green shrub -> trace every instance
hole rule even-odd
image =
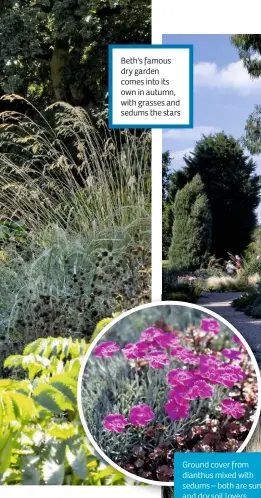
[[[255,318],[261,318],[261,294],[259,290],[254,290],[247,292],[241,296],[237,299],[233,301],[232,306],[236,309],[244,312],[246,315],[251,316]]]
[[[193,294],[188,292],[182,291],[174,291],[164,294],[163,300],[177,301],[181,301],[190,303],[194,303],[197,301],[198,297],[191,295]]]
[[[251,275],[255,274],[259,274],[261,278],[261,260],[258,260],[254,259],[247,262],[244,265],[244,274],[248,276]]]
[[[187,184],[184,188],[177,192],[174,205],[174,217],[172,241],[169,251],[169,265],[170,269],[183,270],[193,270],[199,268],[207,261],[211,244],[211,215],[208,203],[207,198],[204,192],[204,187],[198,174],[196,175],[191,182]]]
[[[260,257],[261,255],[261,231],[260,227],[258,227],[253,231],[252,235],[252,239],[251,241],[244,252],[244,258],[247,263],[250,263],[256,261],[258,256]]]
[[[253,293],[246,292],[248,293],[244,293],[243,295],[236,299],[232,302],[232,306],[236,309],[241,310],[243,310],[250,305],[253,300]]]
[[[254,318],[260,319],[261,317],[261,299],[257,301],[256,301],[253,305],[245,310],[245,314]]]
[[[177,283],[170,286],[164,288],[163,300],[173,300],[189,302],[194,303],[198,300],[200,296],[202,291],[202,287],[198,284],[193,282],[191,283],[187,283]]]

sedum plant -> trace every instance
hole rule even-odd
[[[7,358],[4,366],[13,372],[12,378],[0,380],[0,485],[121,485],[125,484],[124,476],[109,466],[104,466],[92,452],[81,424],[77,407],[77,380],[82,359],[88,348],[88,344],[83,340],[73,340],[72,338],[51,337],[44,339],[39,339],[26,346],[22,355],[15,355]]]

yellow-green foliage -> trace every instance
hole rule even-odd
[[[90,342],[94,341],[94,340],[98,335],[108,324],[112,322],[112,320],[120,315],[120,313],[116,313],[110,318],[106,318],[99,321],[97,325],[91,338]]]
[[[80,419],[77,408],[77,381],[82,359],[88,349],[88,344],[83,340],[72,340],[72,338],[50,337],[46,339],[39,339],[27,346],[22,355],[11,356],[5,360],[5,368],[15,369],[16,374],[22,380],[6,379],[0,380],[0,484],[25,485],[106,485],[110,484],[117,485],[125,484],[124,478],[121,474],[110,467],[105,467],[90,451]]]

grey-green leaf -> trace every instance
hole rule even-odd
[[[67,453],[67,459],[74,472],[80,479],[85,480],[87,477],[87,463],[86,454],[83,448],[81,447],[77,454],[72,453],[68,448]]]
[[[65,472],[65,467],[63,463],[62,464],[58,464],[53,460],[49,460],[44,462],[42,469],[43,479],[46,485],[63,485],[64,478]]]

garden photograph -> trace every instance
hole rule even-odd
[[[77,384],[81,363],[93,338],[112,318],[134,306],[151,301],[151,130],[112,130],[108,128],[108,44],[151,43],[151,3],[146,0],[119,0],[116,4],[108,1],[57,0],[19,1],[2,1],[0,16],[0,326],[0,485],[126,485],[126,478],[98,458],[88,441],[80,421],[77,403]]]
[[[194,48],[194,128],[185,130],[171,129],[163,130],[162,168],[163,174],[162,194],[163,198],[163,239],[162,243],[163,287],[163,299],[196,303],[222,316],[236,328],[248,342],[259,364],[261,364],[261,206],[260,202],[261,182],[261,109],[260,105],[261,75],[261,35],[163,35],[163,43],[191,43]]]
[[[175,452],[234,452],[243,450],[256,427],[259,415],[258,398],[258,387],[259,369],[253,353],[246,348],[239,336],[228,325],[200,307],[170,302],[139,307],[113,321],[96,339],[88,352],[82,368],[80,401],[83,421],[87,435],[98,452],[119,470],[123,469],[128,476],[136,476],[141,482],[173,485],[174,473],[173,460]]]

